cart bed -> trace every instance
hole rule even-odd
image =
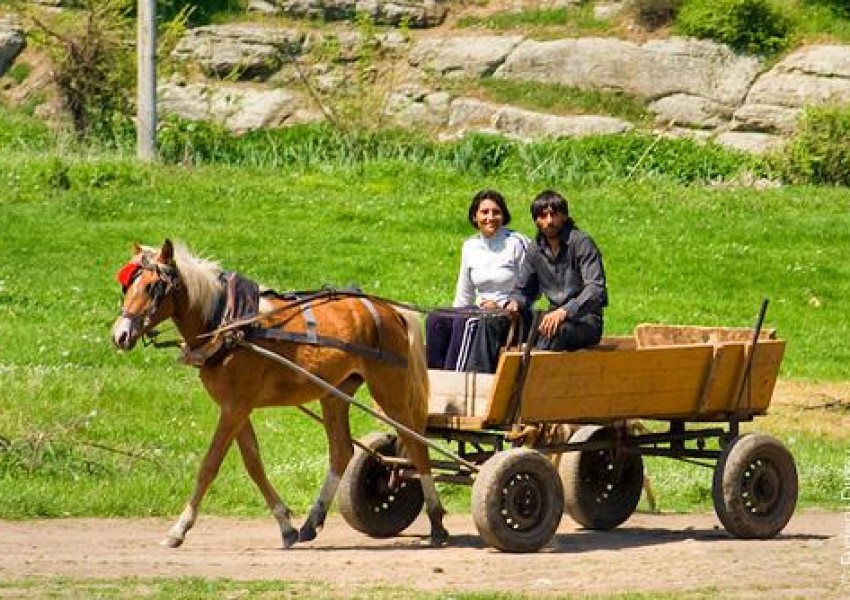
[[[769,405],[786,343],[776,338],[774,331],[763,331],[756,346],[748,379],[742,383],[752,346],[752,330],[739,328],[639,325],[631,337],[607,337],[600,345],[574,352],[532,352],[522,391],[521,422],[603,423],[624,419],[643,419],[709,421],[751,417],[765,412]],[[522,352],[504,351],[495,374],[480,374],[430,370],[431,394],[429,406],[429,427],[471,430],[502,427],[510,424],[509,408],[522,361]]]

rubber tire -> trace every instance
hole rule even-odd
[[[726,530],[735,537],[747,539],[769,539],[781,532],[792,516],[796,506],[798,491],[798,477],[794,458],[780,441],[766,434],[751,433],[735,437],[723,450],[714,470],[712,493],[715,512]]]
[[[644,469],[642,456],[638,454],[621,454],[619,465],[615,463],[611,450],[569,451],[562,456],[559,471],[565,494],[565,509],[572,519],[585,528],[595,530],[610,530],[625,522],[636,510],[643,489]],[[605,439],[615,440],[616,431],[610,427],[586,426],[581,428],[570,438],[570,442],[598,441]]]
[[[390,470],[372,455],[357,447],[341,480],[338,492],[338,507],[343,517],[352,528],[371,537],[384,538],[396,536],[410,526],[421,512],[424,502],[424,497],[420,481],[402,480],[397,490],[388,490]],[[385,456],[396,456],[398,448],[397,436],[374,431],[360,440],[365,446]]]
[[[549,459],[535,450],[524,448],[516,448],[499,452],[485,462],[477,475],[472,488],[472,515],[480,536],[486,544],[504,552],[519,553],[535,552],[550,542],[558,528],[563,512],[563,491],[557,471]]]

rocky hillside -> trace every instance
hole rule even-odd
[[[159,110],[192,119],[218,121],[237,132],[328,119],[342,122],[367,118],[373,123],[424,129],[443,139],[474,131],[493,132],[521,139],[619,133],[639,128],[672,135],[711,139],[733,148],[759,152],[777,146],[793,129],[806,105],[850,102],[850,45],[813,45],[797,48],[772,65],[760,58],[740,55],[714,42],[673,37],[641,40],[639,36],[545,38],[456,26],[461,13],[505,10],[495,3],[471,8],[436,0],[253,0],[244,21],[189,29],[167,57],[159,57],[170,73],[159,81]],[[536,90],[582,90],[631,98],[644,107],[649,118],[633,119],[592,110],[530,108],[497,101],[487,91],[487,82],[510,84],[532,98]],[[12,20],[0,20],[0,75],[25,56],[27,33]],[[600,18],[615,15],[623,3],[595,3]],[[370,15],[370,19],[356,18],[357,13]]]

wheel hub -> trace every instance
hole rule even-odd
[[[517,473],[511,477],[503,489],[502,514],[507,524],[513,529],[520,531],[530,529],[539,523],[545,508],[542,491],[539,483],[535,477],[528,473]]]
[[[769,515],[781,497],[781,485],[779,473],[771,462],[759,458],[752,461],[747,467],[742,474],[741,496],[746,509],[753,514],[760,515]]]

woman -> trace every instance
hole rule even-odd
[[[460,267],[452,310],[440,310],[429,314],[426,323],[429,368],[494,372],[499,347],[504,341],[509,329],[507,318],[500,315],[489,315],[476,309],[500,309],[504,307],[516,281],[520,263],[530,241],[527,237],[506,227],[512,218],[503,196],[498,191],[486,189],[478,192],[473,198],[468,211],[469,222],[479,232],[466,240],[462,246]]]

